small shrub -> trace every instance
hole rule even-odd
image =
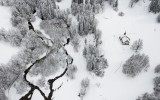
[[[104,75],[104,70],[107,68],[108,64],[107,59],[106,59],[102,56],[100,56],[99,51],[97,47],[93,45],[88,45],[90,46],[86,46],[83,51],[83,55],[86,59],[87,63],[87,70],[94,73],[95,75],[99,77],[103,77]]]
[[[86,94],[88,88],[90,83],[90,80],[87,78],[86,78],[82,80],[81,83],[81,87],[79,95],[79,96],[82,100]]]
[[[119,12],[118,15],[120,16],[124,16],[124,13],[123,12]]]
[[[143,54],[142,55],[140,54],[135,54],[137,55],[132,55],[125,63],[123,66],[122,72],[127,75],[131,77],[134,77],[138,74],[143,70],[147,71],[147,69],[149,66],[149,60],[148,56],[147,56]]]
[[[149,12],[158,13],[160,12],[160,9],[159,0],[151,0],[151,2],[149,6]]]
[[[155,69],[155,73],[160,73],[160,64],[158,65],[157,65]]]
[[[74,79],[75,78],[75,74],[77,71],[77,67],[74,65],[70,65],[68,68],[67,73],[66,71],[66,76],[70,78],[70,79]]]

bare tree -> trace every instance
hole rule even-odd
[[[139,39],[137,40],[132,44],[131,49],[137,53],[138,52],[141,50],[142,50],[143,46],[143,40]]]

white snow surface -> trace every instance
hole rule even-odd
[[[7,43],[3,43],[5,42],[0,41],[0,52],[1,50],[0,55],[0,64],[7,64],[7,63],[11,58],[12,56],[17,54],[19,50],[19,48],[13,47],[9,44]]]
[[[56,2],[56,5],[58,5],[60,9],[64,10],[69,8],[70,10],[71,5],[71,1],[73,0],[61,0],[61,2]]]

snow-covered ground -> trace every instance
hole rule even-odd
[[[63,99],[72,100],[81,100],[78,96],[80,89],[80,83],[82,79],[87,77],[91,80],[89,89],[87,94],[84,100],[134,100],[140,95],[146,92],[152,92],[153,86],[152,80],[157,75],[153,73],[156,65],[160,64],[160,45],[159,47],[160,41],[160,25],[156,21],[156,15],[148,12],[148,8],[149,0],[142,0],[133,8],[129,8],[129,0],[119,0],[119,8],[118,12],[115,11],[107,4],[104,12],[100,14],[96,15],[98,22],[98,27],[102,32],[102,39],[103,43],[101,47],[102,51],[107,59],[110,66],[106,70],[106,75],[102,78],[98,78],[91,74],[86,71],[86,62],[82,54],[84,43],[81,43],[81,48],[78,53],[74,51],[72,45],[67,45],[66,48],[69,54],[73,57],[74,61],[73,63],[78,67],[78,71],[76,74],[76,80],[68,80],[64,77],[55,83],[58,87],[63,81],[62,87],[54,93],[54,100],[65,100]],[[150,67],[148,72],[143,72],[139,75],[134,78],[130,78],[122,73],[122,65],[134,52],[130,50],[130,46],[122,46],[118,38],[118,37],[122,35],[126,30],[127,36],[131,37],[131,43],[140,38],[142,39],[144,44],[143,49],[140,53],[144,53],[148,55],[150,59]],[[7,44],[0,42],[0,63],[7,63],[11,57],[17,53],[19,49],[11,47]],[[7,29],[11,28],[10,17],[11,19],[11,12],[8,8],[4,7],[0,7],[0,12],[2,12],[0,19],[0,27]],[[61,9],[65,9],[70,7],[71,0],[63,0],[62,3],[57,3]],[[36,90],[32,100],[43,100],[43,99]],[[39,25],[40,19],[36,18],[37,20],[32,24],[36,29],[40,30]],[[122,11],[125,15],[121,17],[117,14]],[[10,95],[14,98],[10,98],[10,100],[15,100],[14,96],[11,92]]]

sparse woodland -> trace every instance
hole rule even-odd
[[[74,63],[73,65],[74,59],[68,52],[65,47],[70,44],[71,44],[75,52],[79,52],[80,48],[82,48],[82,55],[85,60],[86,64],[85,68],[88,73],[88,76],[81,80],[79,94],[76,94],[83,100],[89,90],[91,83],[89,76],[92,75],[97,78],[104,78],[107,68],[111,66],[107,59],[107,55],[103,54],[101,48],[103,43],[102,39],[102,32],[97,28],[98,22],[96,18],[96,14],[102,13],[105,9],[105,3],[107,3],[112,7],[114,11],[118,11],[119,0],[72,0],[71,7],[65,10],[61,10],[57,4],[64,0],[0,0],[0,4],[11,8],[12,17],[10,18],[13,28],[9,29],[11,30],[0,29],[0,41],[6,42],[15,47],[21,48],[17,55],[12,57],[7,64],[0,64],[0,100],[9,100],[5,92],[10,90],[13,86],[18,94],[23,95],[18,100],[31,100],[35,90],[36,90],[40,93],[44,100],[54,100],[54,92],[55,92],[63,87],[63,82],[59,87],[55,88],[54,83],[59,79],[63,77],[67,77],[67,79],[71,81],[79,77],[75,77],[79,69]],[[137,38],[130,46],[129,44],[130,50],[133,54],[122,64],[122,71],[121,71],[124,75],[124,77],[135,78],[144,71],[147,71],[150,67],[150,60],[148,55],[143,52],[143,48],[144,44],[143,40]],[[153,79],[154,91],[153,93],[145,93],[138,97],[137,96],[137,100],[160,100],[160,76],[158,76]],[[150,4],[148,8],[148,12],[153,13],[160,13],[160,0],[151,0]],[[40,30],[36,30],[32,24],[36,19],[37,16],[41,21],[40,24]],[[140,0],[130,0],[129,8],[130,6],[131,10]],[[29,77],[35,77],[39,75],[41,76],[36,83],[30,81]],[[160,64],[155,69],[155,73],[158,74],[160,73]],[[94,36],[93,37],[93,41],[89,41],[85,38],[90,35]],[[119,16],[123,17],[125,13],[121,12],[120,11]],[[49,91],[47,95],[42,88],[44,88]],[[160,22],[160,14],[157,18],[157,22]],[[83,41],[84,46],[80,45]],[[52,76],[52,78],[48,79],[49,76]],[[40,31],[43,30],[44,32]]]

